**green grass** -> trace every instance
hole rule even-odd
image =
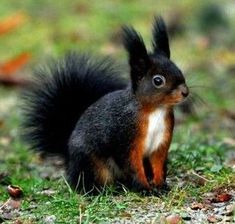
[[[229,152],[235,147],[224,143],[224,138],[235,138],[234,133],[235,126],[234,121],[223,115],[223,110],[234,111],[235,105],[234,97],[235,81],[231,69],[235,61],[231,44],[235,37],[234,15],[226,13],[230,26],[226,39],[212,40],[208,47],[202,47],[200,41],[207,36],[200,29],[200,23],[197,17],[199,12],[205,1],[156,1],[151,0],[147,5],[145,0],[137,1],[87,1],[61,1],[56,5],[54,1],[44,0],[39,2],[31,0],[24,1],[2,0],[0,7],[0,19],[20,11],[26,14],[28,18],[25,24],[8,34],[0,36],[0,61],[8,60],[23,51],[31,52],[32,60],[21,72],[25,74],[31,73],[32,68],[45,61],[51,56],[60,56],[69,50],[93,51],[97,54],[110,55],[120,61],[120,65],[126,66],[126,56],[120,42],[120,26],[125,23],[134,25],[143,35],[150,47],[150,34],[152,15],[161,13],[168,21],[175,10],[184,16],[182,22],[185,27],[183,33],[171,39],[172,58],[183,70],[190,86],[199,86],[191,89],[200,95],[206,103],[204,105],[195,103],[197,115],[187,117],[177,110],[176,116],[180,121],[176,128],[173,142],[170,149],[168,174],[171,191],[158,197],[154,196],[145,196],[124,190],[118,193],[112,188],[106,189],[97,196],[89,196],[79,195],[71,191],[65,180],[63,169],[41,160],[38,155],[28,150],[26,145],[20,140],[20,123],[21,123],[19,90],[0,87],[0,173],[6,173],[8,177],[0,181],[0,204],[8,199],[8,194],[6,190],[7,183],[18,185],[22,188],[24,192],[19,219],[29,223],[44,223],[45,216],[55,215],[57,223],[86,223],[109,222],[113,220],[134,218],[139,221],[141,214],[147,215],[153,210],[157,221],[163,212],[184,212],[186,206],[195,201],[202,201],[204,193],[213,191],[221,187],[235,187],[234,171],[226,165]],[[199,178],[195,173],[204,178],[206,182],[202,185]],[[55,192],[50,195],[44,194],[45,190],[51,190]],[[228,2],[224,7],[225,11],[229,6]]]

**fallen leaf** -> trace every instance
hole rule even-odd
[[[226,202],[232,199],[232,195],[231,195],[227,193],[222,193],[215,195],[215,196],[212,200],[212,202],[217,203],[222,202]]]
[[[19,12],[18,13],[11,15],[4,19],[5,20],[0,21],[0,35],[6,34],[7,33],[15,29],[21,25],[26,21],[27,17],[27,15],[25,13]]]
[[[12,76],[1,76],[0,74],[0,84],[1,84],[8,87],[11,86],[19,86],[19,87],[28,85],[30,83],[29,80],[18,77]]]
[[[14,74],[15,72],[19,70],[26,64],[27,64],[31,57],[31,54],[28,52],[24,52],[20,54],[6,62],[1,65],[0,66],[0,75],[2,76],[6,76]]]

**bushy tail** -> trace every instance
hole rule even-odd
[[[101,61],[93,61],[90,57],[85,55],[69,54],[62,60],[52,63],[47,67],[35,73],[36,77],[28,89],[23,94],[23,117],[24,139],[30,144],[32,148],[41,151],[60,154],[67,156],[67,143],[72,131],[75,126],[77,121],[83,112],[93,103],[106,94],[116,90],[125,88],[126,83],[114,69],[112,63],[105,59]]]

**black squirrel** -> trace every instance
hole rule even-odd
[[[24,95],[25,100],[23,125],[25,129],[24,135],[26,139],[34,149],[44,152],[61,154],[65,157],[69,184],[77,191],[88,192],[95,188],[99,189],[106,185],[120,183],[132,189],[149,191],[160,188],[165,184],[166,174],[166,164],[169,146],[171,142],[174,124],[173,106],[184,100],[189,93],[183,74],[179,69],[170,59],[170,51],[167,30],[162,17],[156,17],[153,26],[153,51],[148,53],[142,38],[132,27],[123,26],[123,42],[129,56],[130,74],[130,80],[128,84],[113,67],[112,63],[105,59],[97,61],[86,55],[70,54],[60,61],[53,63],[47,68],[39,72],[36,79]]]

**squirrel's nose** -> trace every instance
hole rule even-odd
[[[185,85],[187,84],[181,84],[179,87],[180,90],[183,97],[187,97],[189,94],[189,90],[187,86]]]

